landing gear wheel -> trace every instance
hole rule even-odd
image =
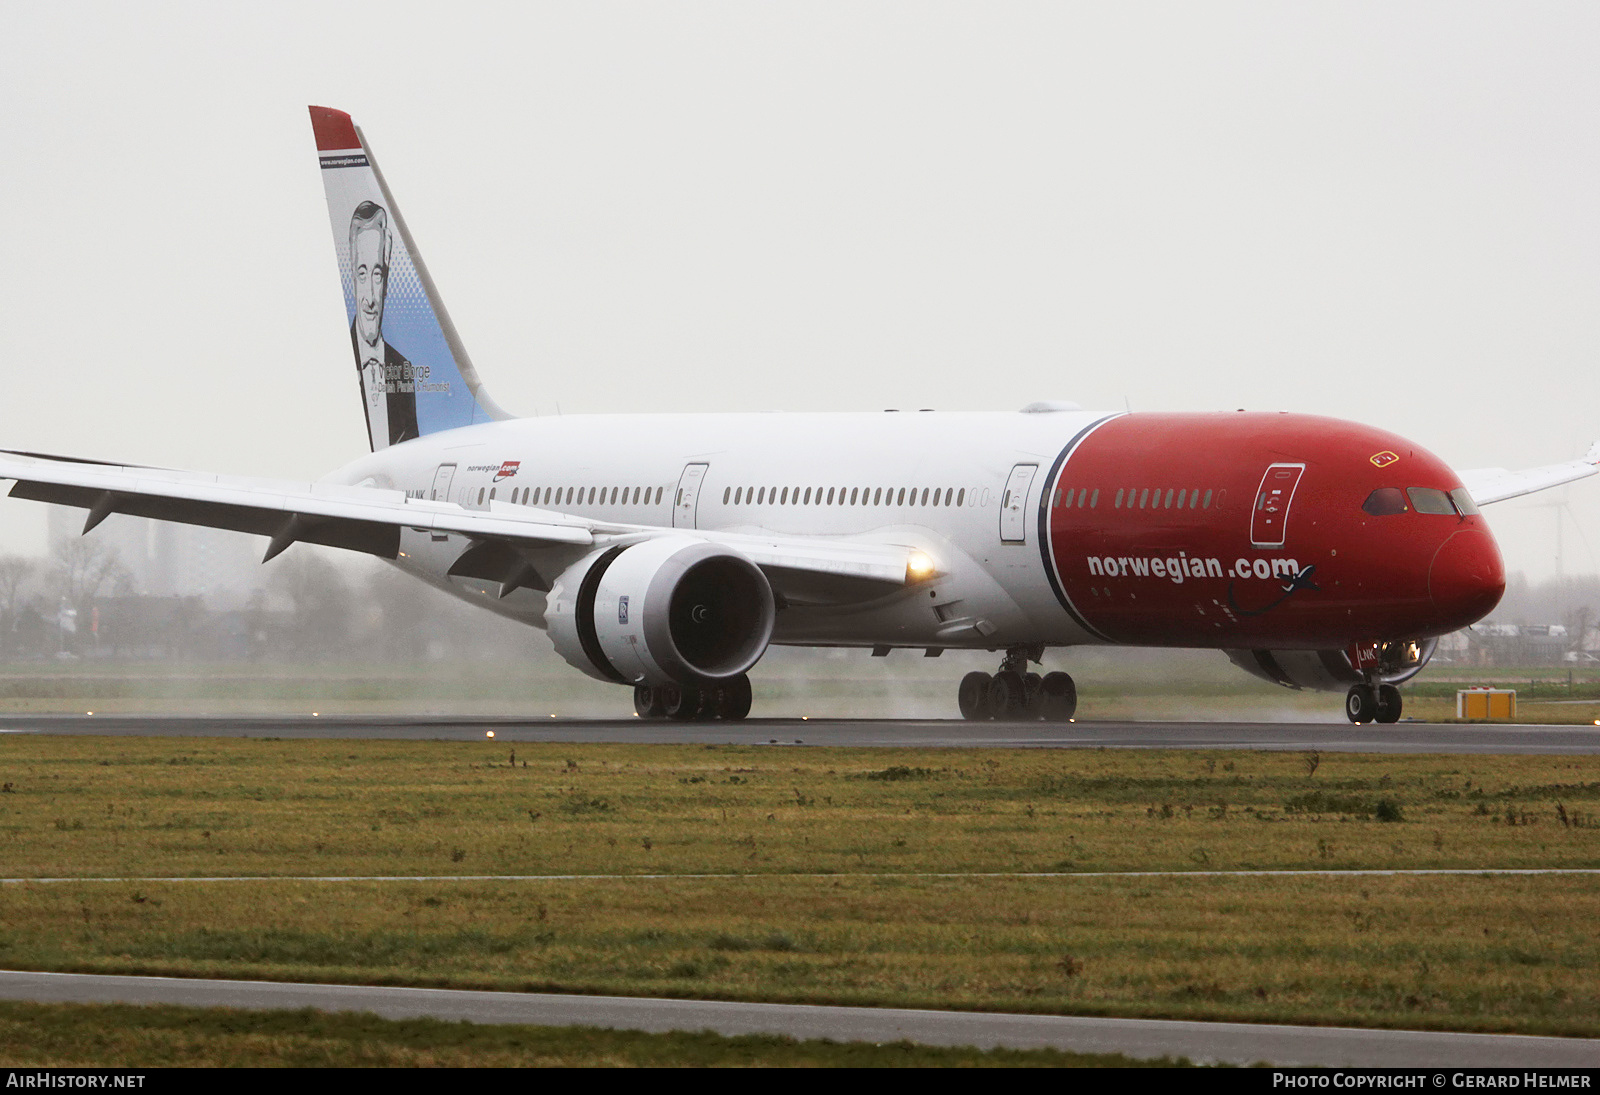
[[[1361,724],[1373,722],[1378,713],[1378,701],[1376,690],[1365,684],[1352,685],[1347,694],[1345,708],[1347,717],[1351,723]]]
[[[1384,724],[1391,724],[1396,722],[1400,719],[1403,703],[1401,695],[1395,686],[1387,684],[1382,684],[1377,691],[1377,701],[1376,722]]]
[[[738,677],[720,683],[709,690],[705,714],[728,720],[742,720],[748,715],[752,704],[752,689],[748,676],[742,674]]]
[[[1042,698],[1042,677],[1037,673],[1029,672],[1024,675],[1024,684],[1025,700],[1024,711],[1027,717],[1035,719],[1042,718],[1041,702]]]
[[[993,677],[990,683],[988,698],[992,717],[998,720],[1015,719],[1021,715],[1026,705],[1026,685],[1022,674],[1012,670],[1002,670]]]
[[[634,703],[636,714],[642,718],[660,718],[666,715],[666,706],[661,687],[641,683],[634,688]]]
[[[1042,717],[1048,722],[1067,722],[1074,718],[1077,700],[1075,683],[1067,673],[1057,671],[1045,675],[1042,679],[1040,693],[1040,708]]]
[[[985,720],[991,717],[989,702],[989,695],[991,680],[989,674],[979,671],[967,673],[962,679],[958,689],[958,706],[963,719],[971,721]]]
[[[675,720],[686,721],[694,719],[700,715],[703,701],[699,688],[675,685],[667,685],[662,688],[667,716]]]

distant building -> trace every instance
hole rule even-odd
[[[1576,660],[1586,660],[1584,642],[1574,643],[1564,624],[1511,624],[1485,621],[1469,628],[1441,637],[1436,656],[1437,661],[1489,667],[1555,665]]]
[[[201,596],[214,608],[243,604],[264,582],[265,572],[259,561],[265,544],[261,538],[235,532],[159,521],[119,514],[111,516],[87,535],[114,551],[130,575],[134,592],[155,596]],[[74,508],[49,505],[47,523],[49,549],[53,552],[63,540],[80,536],[85,512]]]

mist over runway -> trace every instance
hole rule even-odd
[[[1425,754],[1600,755],[1600,726],[1576,725],[1398,723],[1390,726],[1325,723],[1165,722],[1083,721],[1064,725],[1039,722],[969,722],[961,720],[753,719],[736,722],[675,722],[669,720],[419,716],[266,716],[234,717],[122,715],[13,715],[0,717],[0,732],[108,736],[438,740],[564,743],[685,744],[910,748],[1220,749]]]

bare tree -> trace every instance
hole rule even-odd
[[[86,537],[76,537],[62,540],[52,552],[50,575],[55,590],[62,600],[74,608],[87,608],[95,596],[108,586],[115,587],[125,584],[130,576],[114,549]]]
[[[293,608],[292,639],[298,653],[323,656],[344,650],[348,643],[354,599],[344,573],[325,557],[311,550],[301,549],[276,561],[268,580],[268,587],[289,600]]]
[[[0,651],[10,654],[15,652],[15,637],[26,588],[39,571],[37,560],[15,555],[0,556]]]
[[[59,599],[60,611],[75,613],[79,628],[89,619],[93,610],[93,599],[106,587],[126,589],[130,581],[130,575],[114,550],[90,538],[76,537],[61,541],[51,553],[50,582]],[[67,645],[67,627],[62,627],[63,646]]]
[[[1593,622],[1593,609],[1586,604],[1569,610],[1563,614],[1563,622],[1567,630],[1568,654],[1575,653],[1580,656],[1585,648],[1588,634]]]

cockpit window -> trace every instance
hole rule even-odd
[[[1467,489],[1463,487],[1447,492],[1437,488],[1414,487],[1407,488],[1387,487],[1374,490],[1363,503],[1362,509],[1372,515],[1381,516],[1413,511],[1423,514],[1473,516],[1480,512]]]
[[[1456,511],[1448,493],[1437,488],[1411,487],[1406,489],[1414,509],[1421,514],[1456,515]]]
[[[1380,516],[1401,513],[1408,509],[1404,492],[1400,488],[1388,487],[1374,490],[1362,505],[1362,509],[1371,515]]]

